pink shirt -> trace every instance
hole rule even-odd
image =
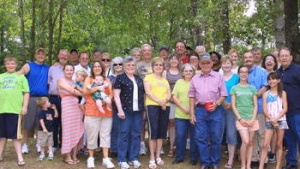
[[[190,88],[188,93],[188,97],[196,99],[195,100],[195,104],[199,104],[197,103],[203,104],[207,101],[211,101],[215,102],[219,98],[223,96],[224,97],[228,96],[226,89],[225,83],[222,76],[217,72],[216,72],[212,70],[211,71],[208,75],[204,75],[201,71],[193,77],[190,84]]]

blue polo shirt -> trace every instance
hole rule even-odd
[[[300,67],[298,64],[292,63],[284,70],[283,71],[282,65],[277,71],[277,73],[281,79],[283,86],[283,87],[287,94],[288,108],[287,116],[293,115],[300,114]]]
[[[258,66],[253,66],[251,70],[249,72],[248,83],[252,85],[256,88],[257,92],[263,87],[268,85],[267,78],[268,73],[267,72],[266,70]],[[260,114],[264,113],[263,112],[263,102],[262,97],[259,97],[257,101],[258,105],[258,109],[257,113]]]

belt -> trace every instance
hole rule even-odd
[[[59,98],[61,96],[57,95],[49,95],[49,97],[58,97]]]
[[[196,106],[196,107],[201,108],[205,108],[205,105],[201,103],[197,103]]]

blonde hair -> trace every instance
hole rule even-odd
[[[221,58],[220,62],[221,64],[226,62],[229,61],[230,61],[231,65],[233,65],[233,63],[229,55],[225,55]]]
[[[7,55],[9,56],[5,56],[4,60],[4,64],[5,63],[9,61],[13,61],[17,63],[17,58],[16,57],[12,55]]]
[[[46,97],[42,97],[38,98],[36,102],[37,106],[41,108],[47,103],[49,99]]]
[[[85,71],[81,70],[78,71],[74,74],[79,75],[83,77],[84,77],[84,80],[88,75]]]
[[[163,62],[164,64],[164,60],[160,57],[155,57],[151,60],[151,64],[152,68],[154,68],[152,67],[156,64],[154,63],[161,62],[164,66]]]

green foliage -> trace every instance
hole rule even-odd
[[[144,43],[149,43],[157,49],[164,44],[173,47],[174,42],[178,40],[185,40],[191,48],[200,43],[206,46],[210,50],[222,51],[222,45],[224,38],[222,15],[222,6],[225,1],[229,4],[229,27],[231,39],[231,44],[239,49],[244,49],[254,46],[258,46],[267,49],[274,47],[274,29],[273,22],[278,10],[278,4],[268,0],[256,1],[257,12],[250,16],[246,16],[245,13],[249,0],[136,0],[112,0],[108,1],[104,0],[71,0],[73,1],[62,0],[42,1],[36,0],[36,6],[35,41],[33,42],[31,38],[31,32],[33,20],[33,8],[32,4],[33,0],[18,0],[24,2],[25,40],[26,38],[25,50],[22,46],[24,42],[20,41],[22,32],[20,23],[21,17],[19,14],[20,6],[13,0],[0,0],[0,14],[2,18],[0,20],[0,28],[4,30],[5,34],[1,34],[0,42],[4,49],[1,49],[0,57],[3,57],[6,53],[10,53],[20,56],[24,50],[27,54],[25,58],[18,58],[24,62],[30,58],[29,53],[33,53],[31,46],[47,48],[45,50],[50,50],[49,39],[53,38],[53,51],[48,54],[53,60],[60,49],[71,49],[76,48],[80,51],[87,51],[91,52],[95,49],[101,49],[110,53],[114,56],[122,56],[127,54],[131,48],[140,46]],[[53,26],[53,37],[51,37],[49,33],[51,29],[48,21],[52,21]],[[61,13],[62,19],[62,31],[60,37],[59,21]],[[53,9],[49,8],[50,2],[53,3]],[[200,36],[194,33],[198,32]]]

